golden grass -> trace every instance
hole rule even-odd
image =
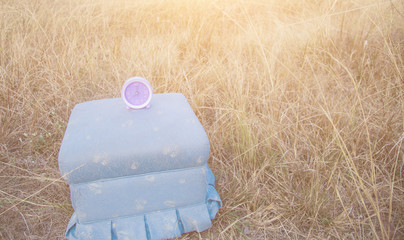
[[[70,204],[68,187],[60,177],[57,165],[57,155],[71,109],[76,103],[100,98],[119,97],[120,88],[126,79],[135,75],[147,78],[157,93],[180,92],[186,96],[208,134],[212,149],[209,161],[217,180],[217,187],[224,204],[212,227],[206,232],[183,235],[185,239],[201,238],[218,239],[404,239],[404,233],[404,32],[404,5],[402,1],[311,1],[307,0],[261,1],[213,1],[209,0],[187,1],[100,1],[56,1],[0,0],[0,239],[61,239],[72,211]]]

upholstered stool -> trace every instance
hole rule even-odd
[[[214,187],[214,177],[207,164],[209,153],[209,141],[203,128],[183,94],[155,94],[148,109],[128,110],[120,98],[99,100],[81,103],[75,106],[71,114],[59,154],[59,169],[70,186],[72,205],[75,211],[67,227],[66,237],[70,239],[118,240],[129,239],[164,239],[178,237],[184,232],[203,231],[210,227],[211,223],[222,203]]]

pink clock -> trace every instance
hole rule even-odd
[[[152,89],[150,83],[145,79],[141,77],[132,77],[127,80],[124,84],[121,91],[121,96],[128,108],[137,109],[147,108],[151,107],[149,106],[152,96]]]

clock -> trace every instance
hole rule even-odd
[[[123,100],[126,104],[128,108],[135,109],[149,108],[150,106],[149,104],[151,100],[152,96],[152,89],[150,83],[145,79],[141,77],[132,77],[127,80],[124,84],[121,91],[121,96]]]

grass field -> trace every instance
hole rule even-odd
[[[153,1],[102,1],[0,0],[0,239],[62,239],[72,210],[68,186],[60,176],[57,163],[58,152],[72,106],[83,101],[120,96],[120,89],[125,80],[132,76],[143,76],[151,82],[155,93],[180,92],[186,96],[209,136],[211,147],[209,163],[216,177],[217,188],[224,204],[210,229],[200,234],[194,233],[183,235],[186,239],[404,239],[404,1],[338,0],[293,0],[243,1],[239,0]]]

